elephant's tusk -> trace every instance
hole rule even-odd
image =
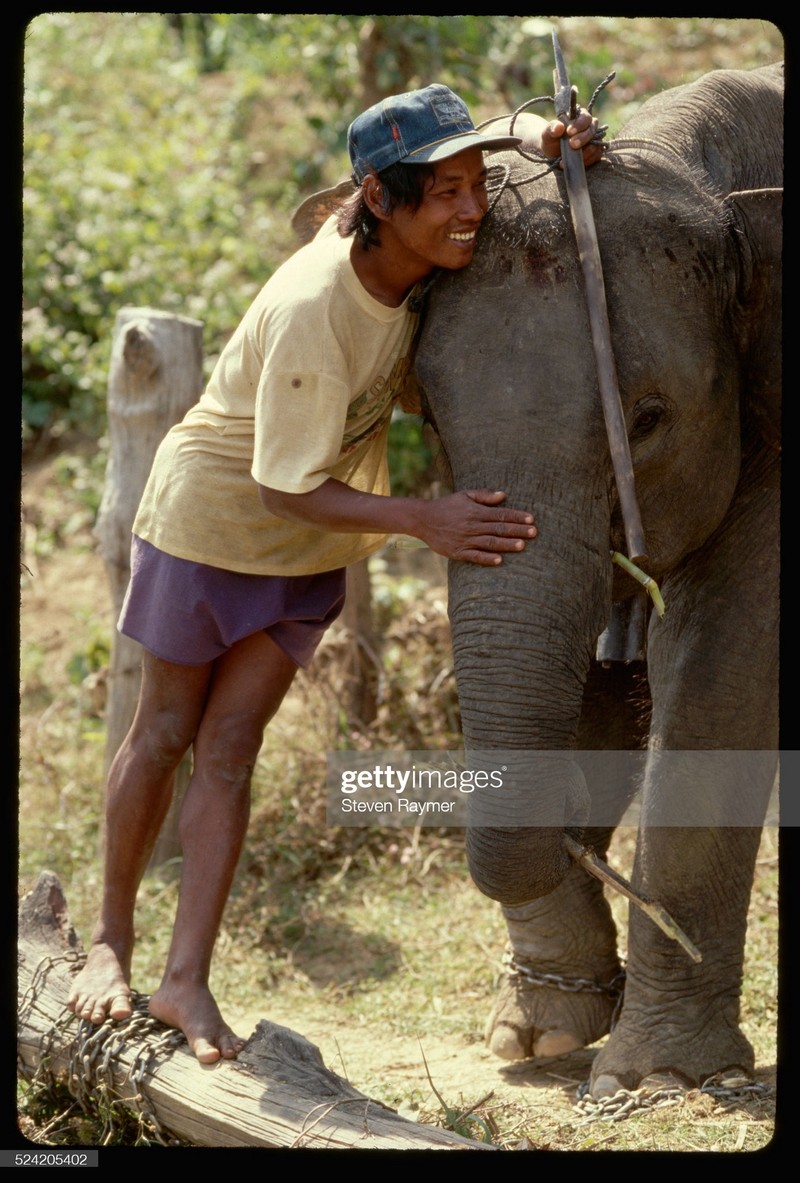
[[[695,962],[702,962],[702,954],[673,919],[662,905],[639,895],[635,892],[630,883],[599,858],[591,849],[583,846],[568,835],[564,835],[565,846],[569,855],[590,874],[605,884],[614,888],[646,913],[657,926],[671,939],[679,943]]]
[[[652,600],[659,617],[663,617],[665,612],[665,606],[663,598],[656,582],[629,559],[620,552],[612,550],[611,555],[613,561],[631,575],[646,589]]]

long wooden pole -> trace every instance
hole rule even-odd
[[[612,461],[624,524],[628,557],[634,563],[648,558],[635,490],[633,470],[612,347],[602,267],[594,219],[588,190],[582,153],[571,149],[564,136],[561,147],[562,159],[571,216],[585,281],[588,311],[602,403]],[[571,87],[557,35],[554,29],[552,35],[556,66],[554,73],[556,114],[566,125],[575,111],[575,90]]]

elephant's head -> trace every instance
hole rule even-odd
[[[483,228],[477,257],[463,273],[441,276],[434,285],[417,359],[418,375],[456,487],[505,489],[509,505],[534,511],[539,538],[495,569],[451,563],[449,600],[457,683],[467,749],[519,752],[519,776],[525,781],[525,752],[546,751],[553,757],[537,763],[529,824],[495,822],[470,829],[468,844],[472,874],[481,890],[509,905],[549,892],[567,871],[562,828],[579,823],[585,806],[581,772],[567,753],[575,747],[585,679],[613,602],[629,596],[635,585],[622,573],[612,575],[610,550],[625,549],[578,261],[562,177],[553,173],[531,180],[536,167],[511,155],[500,158],[508,176]],[[660,581],[669,578],[726,520],[746,459],[777,424],[780,298],[774,285],[780,258],[780,224],[774,194],[751,194],[780,184],[781,86],[765,71],[747,75],[721,73],[662,96],[623,133],[644,142],[614,151],[587,173],[602,258],[615,359],[648,554],[647,572]],[[754,121],[752,135],[742,144],[749,117]]]

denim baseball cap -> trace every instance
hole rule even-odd
[[[483,136],[476,129],[463,99],[443,84],[432,84],[425,88],[386,98],[369,108],[355,119],[348,130],[348,147],[355,181],[359,185],[370,172],[378,172],[398,162],[410,164],[435,162],[449,157],[469,148],[478,147],[484,150],[510,148],[522,143],[521,138],[514,136]]]

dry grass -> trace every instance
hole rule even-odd
[[[293,1027],[319,1045],[326,1063],[368,1094],[418,1120],[442,1124],[446,1116],[436,1092],[455,1113],[479,1104],[468,1130],[477,1138],[488,1128],[498,1145],[569,1150],[753,1150],[768,1144],[773,1132],[774,1100],[727,1106],[691,1093],[678,1105],[618,1123],[584,1120],[574,1107],[575,1088],[587,1077],[596,1047],[544,1064],[501,1065],[482,1047],[481,1032],[496,986],[504,937],[499,910],[472,887],[465,870],[461,832],[444,830],[331,829],[325,825],[325,754],[342,742],[398,750],[451,736],[457,717],[441,591],[420,595],[412,573],[391,591],[392,579],[377,576],[387,631],[385,696],[373,731],[343,731],[336,671],[341,635],[333,634],[314,675],[301,678],[268,732],[256,777],[251,832],[218,942],[212,986],[237,1028],[247,1034],[262,1017]],[[67,546],[59,544],[69,506],[50,467],[30,483],[31,519],[42,541],[23,591],[21,866],[23,890],[46,864],[61,876],[76,927],[85,940],[93,920],[99,885],[98,815],[102,744],[102,679],[78,677],[103,656],[103,638],[95,624],[107,593],[86,521],[74,527]],[[759,1078],[773,1084],[776,1058],[777,842],[774,830],[764,835],[751,907],[743,1011],[744,1029],[756,1048]],[[148,994],[159,982],[177,896],[177,883],[169,868],[162,877],[148,877],[140,891],[134,988]],[[47,1141],[65,1144],[87,1138],[85,1117],[31,1107]],[[618,833],[610,859],[626,873],[634,850],[631,832]],[[626,906],[619,896],[612,901],[621,932],[625,930]],[[53,546],[39,526],[45,503]],[[66,587],[68,608],[49,610]],[[436,682],[436,695],[418,693]]]

